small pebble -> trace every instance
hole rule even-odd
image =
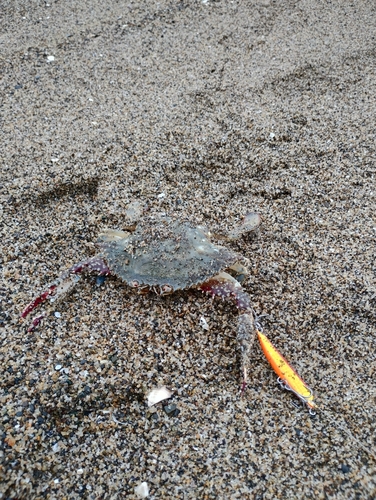
[[[209,330],[209,326],[205,318],[202,316],[200,319],[200,326],[205,330]]]
[[[55,364],[55,369],[56,371],[60,371],[62,369],[62,365],[58,364],[56,366]]]
[[[175,412],[176,408],[176,404],[172,403],[171,404],[164,406],[163,409],[167,415],[171,415]]]
[[[105,283],[106,277],[107,276],[97,276],[96,279],[96,285],[99,286],[103,285],[104,281]]]
[[[61,313],[59,312],[55,312],[54,315],[56,318],[60,318],[61,317]]]
[[[349,468],[351,467],[345,464],[342,464],[341,467],[341,471],[344,473],[349,473],[351,468]]]
[[[51,55],[47,57],[47,61],[51,62],[55,60],[55,57]]]

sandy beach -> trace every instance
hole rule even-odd
[[[3,0],[0,10],[0,259],[2,275],[0,286],[0,499],[138,499],[139,484],[147,483],[149,499],[371,499],[376,497],[376,340],[375,317],[376,295],[376,164],[376,6],[374,2],[265,0],[253,1],[57,1]],[[209,298],[196,289],[178,291],[170,295],[138,294],[114,275],[99,286],[95,276],[83,276],[66,299],[53,304],[49,315],[33,331],[27,332],[31,320],[19,318],[24,307],[72,264],[96,254],[96,236],[106,228],[121,230],[127,226],[127,207],[137,202],[155,217],[163,214],[210,228],[215,233],[229,232],[250,210],[260,214],[263,222],[256,233],[226,245],[251,261],[244,285],[267,336],[311,387],[319,407],[315,417],[291,393],[282,389],[255,339],[248,386],[241,397],[241,360],[236,338],[238,312],[233,302]],[[175,392],[170,399],[149,408],[146,395],[161,385]]]

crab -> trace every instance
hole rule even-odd
[[[97,245],[101,251],[98,255],[81,261],[64,271],[58,279],[26,306],[21,315],[23,319],[41,304],[47,301],[53,302],[66,296],[79,279],[79,275],[86,272],[92,272],[103,277],[111,274],[119,277],[131,287],[141,293],[153,292],[159,295],[165,295],[180,290],[196,288],[212,296],[233,299],[239,311],[237,339],[241,353],[243,379],[242,386],[243,392],[247,382],[250,350],[255,336],[254,318],[249,295],[245,291],[236,277],[244,277],[247,272],[247,259],[225,246],[212,242],[212,238],[226,242],[238,239],[244,234],[255,230],[260,225],[260,216],[253,212],[246,215],[241,223],[226,235],[212,233],[203,226],[197,226],[187,221],[174,220],[165,216],[149,216],[130,226],[124,231],[108,229],[99,235]],[[32,320],[29,331],[33,330],[46,315],[48,311],[44,311]],[[130,210],[127,215],[134,212]]]

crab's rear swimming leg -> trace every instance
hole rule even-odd
[[[78,275],[87,271],[91,271],[96,273],[100,276],[105,276],[110,274],[111,272],[104,260],[100,256],[96,256],[82,261],[74,265],[62,273],[60,277],[43,292],[29,303],[22,312],[21,317],[23,318],[27,317],[30,313],[40,305],[49,299],[52,302],[62,299],[73,289],[79,279]],[[33,319],[28,331],[33,330],[47,314],[47,312],[43,312]]]
[[[224,298],[231,298],[235,300],[236,305],[239,310],[240,314],[238,321],[237,339],[241,354],[243,378],[241,389],[243,393],[247,384],[250,361],[250,352],[255,338],[256,332],[250,297],[243,289],[239,282],[226,272],[221,272],[206,282],[199,286],[202,291],[208,293],[213,296],[218,296]]]

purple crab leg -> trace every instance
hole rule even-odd
[[[223,298],[231,298],[235,299],[236,306],[241,312],[238,321],[237,341],[241,352],[243,379],[241,387],[241,393],[243,394],[247,385],[250,362],[250,356],[251,348],[255,338],[255,329],[250,297],[243,289],[240,284],[231,276],[223,272],[199,286],[201,290],[214,296],[219,296]]]
[[[26,306],[21,315],[22,318],[24,318],[40,304],[46,301],[50,296],[54,295],[55,290],[57,286],[58,285],[50,285],[48,289],[37,297]]]
[[[41,304],[49,299],[55,300],[67,294],[74,286],[78,279],[72,280],[72,276],[80,274],[86,271],[91,271],[95,272],[100,276],[108,276],[111,272],[104,260],[97,256],[95,257],[82,261],[74,265],[67,270],[63,272],[61,276],[43,292],[29,303],[22,312],[21,317],[24,318]],[[30,331],[37,326],[46,314],[43,313],[33,319],[28,331]]]
[[[223,272],[199,286],[202,291],[208,293],[213,296],[218,296],[224,298],[233,298],[238,309],[247,311],[251,309],[251,301],[249,295],[244,291],[239,282],[227,273]]]
[[[28,332],[31,332],[42,320],[46,315],[47,314],[43,313],[34,318],[31,323],[28,329]]]
[[[82,261],[74,265],[62,274],[61,278],[63,279],[67,276],[71,274],[79,274],[85,271],[85,270],[97,272],[99,276],[106,276],[112,273],[110,269],[102,258],[96,255],[95,257]]]

